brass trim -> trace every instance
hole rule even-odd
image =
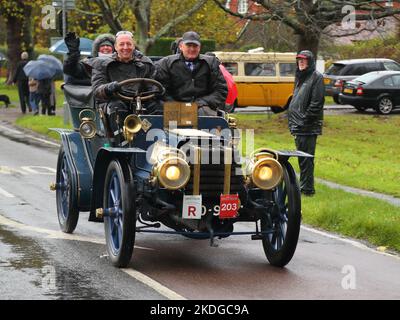
[[[224,184],[223,193],[226,194],[230,194],[231,175],[232,161],[232,148],[228,148],[230,147],[224,149],[224,165],[225,163],[224,170]]]
[[[194,162],[193,181],[193,195],[199,195],[200,193],[200,175],[201,155],[201,151],[199,147],[195,147],[194,150]]]

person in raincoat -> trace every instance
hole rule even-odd
[[[298,53],[296,57],[297,66],[294,90],[292,99],[288,108],[288,124],[290,132],[295,138],[295,143],[298,150],[315,155],[317,136],[322,134],[324,97],[325,92],[322,74],[316,71],[315,59],[313,53],[308,50],[303,50]],[[300,175],[300,189],[303,195],[311,196],[315,193],[314,180],[314,158],[299,157]]]
[[[29,99],[29,91],[28,78],[25,73],[23,69],[26,64],[28,63],[28,59],[29,57],[27,52],[22,52],[21,57],[21,61],[18,63],[16,71],[13,78],[13,83],[17,84],[21,110],[24,115],[26,112],[26,107],[27,105],[30,112],[32,111]]]

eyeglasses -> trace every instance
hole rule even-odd
[[[132,32],[128,31],[121,31],[117,32],[115,37],[117,38],[118,37],[121,35],[129,35],[132,39],[133,37],[133,36]]]

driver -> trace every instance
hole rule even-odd
[[[121,138],[121,130],[125,117],[131,113],[132,107],[129,102],[122,101],[116,95],[117,91],[121,90],[123,94],[132,96],[132,94],[140,89],[138,86],[126,88],[122,88],[118,83],[126,79],[139,78],[152,78],[155,72],[155,68],[152,61],[135,49],[135,43],[132,32],[126,31],[121,31],[116,34],[115,53],[110,57],[102,57],[96,58],[92,65],[92,86],[97,104],[108,116],[110,128],[117,140]],[[142,103],[148,111],[156,106],[156,101],[151,101]]]

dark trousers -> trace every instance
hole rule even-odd
[[[26,111],[26,105],[28,105],[28,107],[31,111],[31,107],[29,101],[29,90],[28,81],[24,81],[20,80],[18,82],[18,90],[20,105],[22,113],[25,113]]]
[[[51,112],[50,108],[51,110],[50,94],[42,94],[41,97],[41,103],[42,107],[41,112],[43,115],[46,114],[46,110],[49,116]]]
[[[314,182],[314,158],[306,158],[300,157],[298,158],[300,170],[300,188],[302,192],[307,193],[315,193]],[[299,135],[295,137],[295,142],[297,150],[305,152],[315,156],[316,143],[317,139],[317,135]]]

